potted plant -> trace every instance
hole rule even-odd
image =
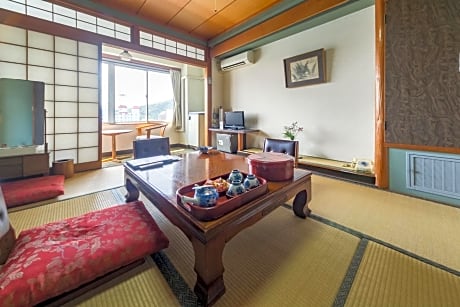
[[[303,131],[303,127],[300,126],[296,120],[295,122],[288,126],[284,126],[284,129],[283,136],[290,139],[290,140],[294,140],[298,134],[298,133]]]

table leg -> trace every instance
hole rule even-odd
[[[116,135],[112,135],[112,160],[116,160]]]
[[[195,271],[197,274],[197,279],[194,290],[197,296],[205,306],[210,306],[220,298],[225,292],[225,288],[223,278],[224,267],[222,258],[225,245],[225,237],[219,237],[210,241],[205,244],[196,238],[191,239],[194,250],[195,260]]]
[[[130,202],[135,201],[139,199],[140,193],[138,189],[132,182],[128,177],[125,181],[125,187],[127,191],[126,195],[125,196],[125,200],[126,202]]]
[[[237,136],[238,147],[237,148],[238,151],[241,151],[245,149],[245,139],[246,135],[243,133],[238,133]]]
[[[298,192],[295,197],[293,203],[293,210],[294,212],[298,217],[305,218],[310,215],[311,211],[308,207],[307,205],[307,201],[308,195],[306,189],[302,191]]]

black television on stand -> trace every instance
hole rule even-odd
[[[227,111],[226,113],[225,111],[224,128],[227,129],[233,129],[238,130],[245,129],[244,111]]]

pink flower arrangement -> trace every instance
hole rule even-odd
[[[284,129],[283,136],[290,139],[290,140],[294,140],[298,133],[303,131],[303,127],[300,126],[297,121],[295,121],[289,126],[284,126]]]

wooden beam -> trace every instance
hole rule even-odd
[[[207,58],[207,64],[204,75],[205,79],[205,87],[207,95],[205,103],[205,128],[204,126],[205,132],[204,131],[205,144],[203,145],[210,146],[212,143],[211,134],[208,129],[212,127],[212,121],[213,111],[212,107],[213,103],[212,90],[212,60],[208,53],[210,52],[209,48],[206,50]],[[199,144],[202,145],[204,144]]]
[[[138,35],[138,31],[133,31],[133,35],[132,39],[137,41],[130,42],[78,29],[62,25],[30,16],[18,13],[0,9],[0,23],[8,25],[44,33],[98,45],[105,44],[140,52],[145,54],[200,67],[206,67],[207,63],[200,60],[195,59],[161,50],[150,48],[145,46],[139,45]],[[199,48],[203,48],[201,46],[193,45]],[[191,45],[189,42],[183,42]],[[139,30],[136,26],[134,29]],[[170,38],[174,40],[176,38]]]
[[[255,26],[242,33],[235,36],[217,45],[211,49],[211,57],[216,57],[232,50],[250,43],[259,39],[263,38],[288,27],[336,7],[346,3],[350,0],[308,0],[262,23]]]
[[[375,149],[374,168],[376,180],[375,185],[380,188],[388,188],[389,184],[388,157],[388,149],[384,146],[385,140],[385,0],[375,0],[375,80],[376,78],[375,87]]]
[[[407,144],[389,143],[385,143],[384,146],[386,148],[394,148],[406,150],[419,151],[436,152],[454,154],[460,154],[460,148],[456,147],[445,147],[433,146],[417,145]]]

